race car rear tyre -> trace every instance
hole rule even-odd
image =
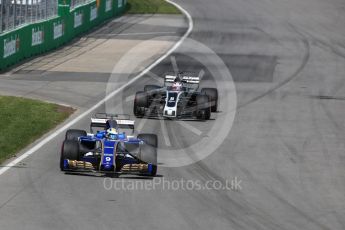
[[[211,112],[217,112],[218,108],[218,90],[215,88],[203,88],[202,90],[201,88],[201,93],[206,95],[210,98],[209,99],[211,106]]]
[[[71,129],[69,131],[68,129],[65,136],[65,140],[78,140],[79,137],[83,136],[87,136],[87,132],[83,130]]]
[[[147,92],[148,92],[158,89],[162,88],[162,87],[155,85],[145,85],[144,87],[144,91]]]
[[[146,93],[142,91],[138,91],[135,96],[134,103],[133,112],[136,117],[143,117],[145,114],[145,108],[149,107],[148,106],[148,97]]]
[[[147,144],[153,147],[157,148],[158,144],[158,139],[157,135],[153,134],[138,134],[137,138],[142,140]]]
[[[66,159],[71,160],[79,160],[80,156],[79,149],[79,142],[75,140],[65,140],[62,145],[61,151],[60,164],[60,168],[63,172],[64,168],[63,166],[65,158]]]
[[[149,172],[149,176],[155,176],[157,173],[157,152],[158,140],[157,135],[153,134],[139,134],[137,138],[142,140],[147,144],[142,145],[139,157],[140,160],[146,163],[152,164],[152,170],[150,174]]]
[[[209,101],[209,97],[206,95],[197,95],[196,99],[197,109],[197,118],[201,120],[209,120],[211,115],[211,109]]]

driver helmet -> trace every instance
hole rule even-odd
[[[182,83],[180,82],[174,82],[172,86],[172,90],[177,91],[181,91],[183,86],[182,87]]]
[[[109,128],[107,131],[107,138],[112,140],[116,140],[118,137],[118,131],[114,128]]]

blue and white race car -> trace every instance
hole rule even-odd
[[[93,118],[91,118],[90,134],[83,130],[70,129],[66,132],[65,139],[62,145],[61,152],[60,165],[61,171],[95,172],[121,174],[129,174],[155,176],[157,172],[157,136],[154,134],[140,134],[136,137],[128,135],[121,130],[130,129],[134,134],[134,121],[130,119],[129,115],[121,115],[103,114],[99,113]],[[100,129],[94,133],[95,128]]]

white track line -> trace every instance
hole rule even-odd
[[[135,97],[135,95],[131,95],[127,97],[126,96],[125,102],[130,102],[134,101]]]
[[[144,126],[148,119],[147,118],[144,118],[140,119],[140,121],[136,129],[141,132]]]
[[[203,69],[199,72],[198,76],[199,78],[199,83],[201,81],[205,74],[205,71]]]
[[[187,18],[189,23],[188,24],[188,29],[178,42],[166,53],[153,63],[145,69],[135,77],[124,85],[119,88],[108,95],[103,99],[86,111],[63,126],[47,137],[42,140],[36,145],[32,148],[27,151],[20,156],[9,163],[7,165],[1,166],[0,175],[4,174],[8,170],[26,158],[31,155],[57,136],[76,123],[88,115],[114,96],[133,83],[149,72],[153,68],[166,58],[177,49],[190,34],[193,29],[193,22],[192,18],[188,12],[176,3],[169,0],[165,0],[178,8]]]
[[[202,133],[203,132],[193,126],[189,124],[188,123],[181,120],[177,121],[177,123],[181,125],[183,127],[187,129],[195,134],[199,136],[201,136]]]
[[[160,77],[151,71],[149,71],[148,74],[152,79],[157,81],[162,84],[164,84],[164,78]]]
[[[179,72],[178,73],[178,68],[175,56],[171,56],[171,61],[175,75],[177,76]]]
[[[159,121],[161,126],[162,134],[164,138],[166,146],[170,147],[171,145],[170,139],[168,133],[165,121],[161,116],[159,119]]]

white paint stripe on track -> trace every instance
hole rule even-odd
[[[177,64],[175,56],[171,56],[171,64],[172,62],[174,72],[177,77],[178,74],[179,73]]]
[[[164,138],[166,146],[170,147],[171,145],[170,139],[168,133],[165,121],[161,116],[159,119],[159,121],[161,126],[162,132],[162,134]]]
[[[88,115],[114,96],[133,83],[139,79],[147,73],[153,68],[166,58],[177,49],[190,34],[193,29],[193,21],[191,15],[184,9],[176,3],[169,0],[165,0],[175,6],[187,17],[188,21],[188,29],[186,32],[176,44],[162,56],[131,80],[124,85],[119,88],[108,95],[103,99],[89,109],[78,116],[63,126],[47,137],[42,140],[36,145],[32,148],[27,151],[20,156],[1,168],[0,171],[0,175],[4,174],[4,173],[17,164],[26,158],[31,155],[57,136],[76,123]]]
[[[130,102],[134,101],[135,97],[135,95],[131,95],[127,97],[126,96],[125,102]]]
[[[183,127],[187,129],[195,134],[199,136],[201,136],[202,133],[203,132],[193,126],[184,121],[180,120],[176,122],[181,125]]]
[[[148,74],[152,79],[162,84],[163,86],[164,82],[164,78],[160,77],[156,74],[151,71],[149,71]]]

